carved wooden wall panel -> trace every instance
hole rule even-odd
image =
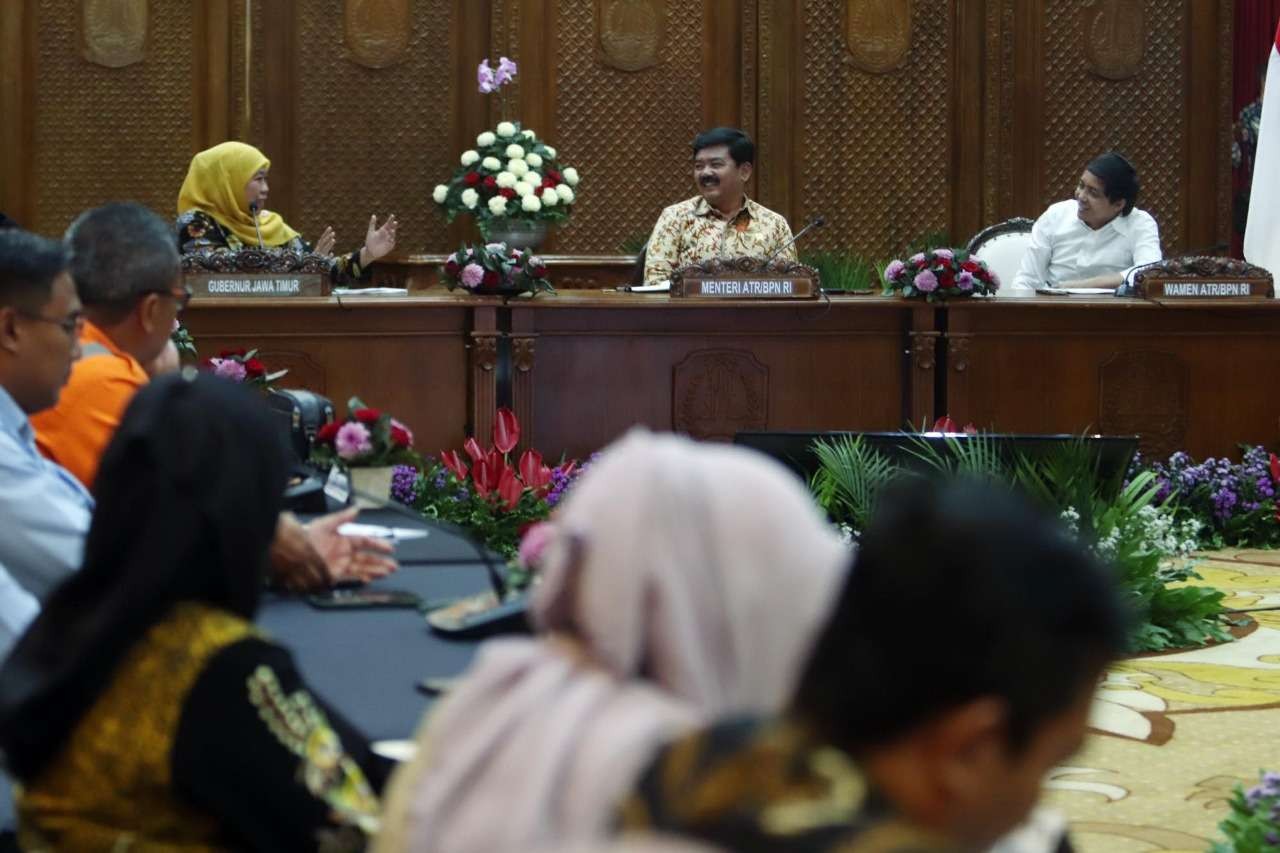
[[[1093,72],[1083,42],[1082,4],[1077,0],[1044,0],[1044,174],[1042,206],[1070,196],[1086,163],[1095,155],[1112,148],[1122,151],[1137,167],[1142,184],[1139,205],[1157,218],[1166,252],[1182,244],[1184,214],[1183,182],[1186,122],[1184,97],[1189,78],[1182,51],[1187,24],[1185,0],[1143,0],[1143,6],[1133,7],[1130,0],[1101,0],[1089,31],[1113,39],[1094,51],[1117,76],[1124,62],[1115,57],[1145,44],[1136,75],[1124,80],[1110,80]]]
[[[948,52],[949,0],[916,0],[912,5],[912,46],[900,70],[875,75],[859,69],[850,55],[844,23],[844,3],[809,0],[804,4],[802,150],[799,172],[800,204],[794,226],[822,213],[830,225],[811,235],[809,247],[853,251],[879,260],[929,232],[948,228],[950,159],[948,63],[940,60]]]
[[[459,154],[450,134],[456,78],[451,51],[454,4],[445,0],[413,0],[409,21],[412,26],[404,61],[391,67],[373,70],[356,63],[345,48],[342,0],[298,0],[296,44],[298,89],[294,109],[294,210],[283,212],[304,235],[314,240],[328,224],[337,231],[338,250],[350,251],[362,245],[370,214],[396,214],[403,224],[397,240],[404,249],[447,246],[445,221],[432,209],[432,186],[451,176]],[[274,159],[289,153],[266,152]]]
[[[689,144],[702,127],[703,45],[703,4],[682,0],[665,3],[667,19],[658,64],[640,71],[626,72],[604,65],[592,45],[597,43],[596,5],[592,0],[564,0],[559,5],[558,44],[578,46],[561,52],[556,61],[554,143],[565,161],[575,165],[583,177],[580,195],[571,222],[557,230],[557,249],[564,252],[613,254],[628,238],[648,234],[663,207],[694,195]]]
[[[131,199],[143,202],[168,218],[174,216],[177,193],[190,158],[193,75],[191,44],[192,3],[196,0],[168,0],[151,3],[143,61],[112,69],[81,58],[81,6],[77,3],[44,3],[39,6],[36,51],[37,73],[34,84],[34,188],[36,216],[26,226],[50,235],[60,235],[75,216],[88,207],[111,200]],[[133,5],[95,7],[103,16],[97,24],[104,27],[116,19],[107,13],[137,11]],[[135,19],[126,15],[119,19],[127,23]]]
[[[147,0],[82,0],[80,25],[82,54],[87,61],[110,68],[121,68],[143,60],[150,30]]]

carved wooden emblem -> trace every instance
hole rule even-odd
[[[637,71],[656,65],[660,60],[659,54],[665,38],[666,20],[666,0],[596,0],[596,17],[599,43],[604,64],[623,71]]]
[[[384,68],[403,61],[407,54],[412,28],[409,0],[344,0],[345,39],[353,61],[368,68]]]
[[[148,0],[84,0],[82,7],[82,55],[88,61],[111,68],[123,67],[143,60],[148,36]]]
[[[1082,11],[1082,34],[1084,54],[1091,70],[1100,76],[1114,80],[1122,80],[1135,76],[1139,71],[1145,50],[1146,34],[1146,20],[1143,0],[1097,0]]]
[[[912,31],[912,0],[845,0],[845,32],[847,44],[855,66],[867,72],[882,73],[895,69],[905,61],[910,51]]]
[[[1099,427],[1104,434],[1139,434],[1141,451],[1146,455],[1163,459],[1183,447],[1188,420],[1188,369],[1181,357],[1172,353],[1148,351],[1120,352],[1103,364],[1099,372]]]
[[[673,429],[699,439],[729,440],[739,431],[764,429],[767,425],[768,368],[748,352],[737,350],[701,350],[691,354],[674,367],[673,396]]]

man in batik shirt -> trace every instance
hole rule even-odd
[[[699,195],[666,208],[658,219],[647,245],[644,275],[646,283],[658,283],[668,279],[672,272],[685,266],[716,258],[755,257],[765,261],[786,246],[779,259],[796,260],[795,248],[791,246],[792,232],[785,218],[746,197],[745,189],[753,170],[755,145],[742,130],[720,127],[698,134],[693,143],[693,176]]]

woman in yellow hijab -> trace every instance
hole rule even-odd
[[[187,253],[227,250],[234,251],[247,247],[281,248],[304,253],[331,254],[335,240],[332,228],[327,228],[313,248],[275,212],[265,210],[270,162],[256,147],[240,142],[228,141],[196,154],[193,158],[179,194],[177,227],[180,251]],[[359,250],[335,259],[331,274],[336,282],[346,282],[366,278],[371,264],[394,249],[397,220],[391,214],[379,228],[375,216],[371,217],[364,246]]]

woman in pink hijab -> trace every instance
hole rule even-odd
[[[377,849],[491,853],[601,837],[610,832],[613,810],[660,745],[699,723],[734,712],[770,713],[782,708],[851,557],[799,481],[776,463],[750,451],[635,430],[607,450],[567,497],[553,520],[530,610],[539,636],[486,643],[471,668],[422,726],[417,759],[402,768],[392,783]]]

